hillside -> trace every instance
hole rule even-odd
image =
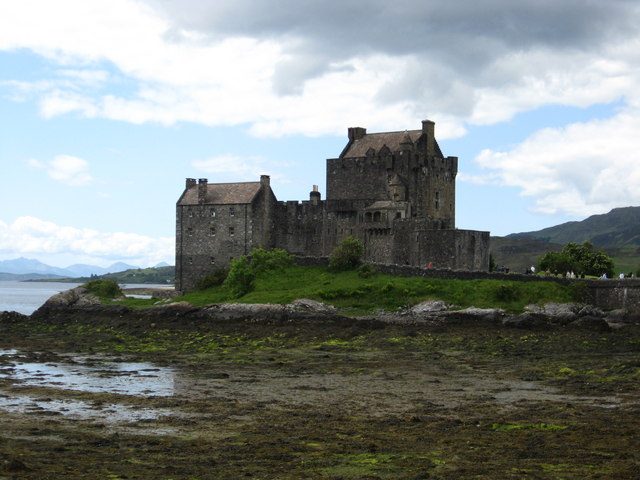
[[[640,247],[640,207],[625,207],[613,209],[608,214],[594,215],[582,221],[569,222],[537,231],[516,233],[508,235],[507,238],[514,239],[526,238],[564,245],[569,242],[582,243],[587,240],[602,249]]]
[[[560,251],[564,245],[570,242],[582,243],[587,240],[604,251],[613,258],[618,272],[635,272],[640,265],[640,207],[615,208],[606,214],[591,216],[584,220],[565,223],[537,231],[515,233],[502,237],[491,237],[491,252],[497,266],[506,266],[517,273],[537,263],[538,259],[547,251]]]

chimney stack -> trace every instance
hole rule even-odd
[[[270,186],[270,176],[268,175],[261,175],[260,180],[261,185],[265,188],[269,188]]]
[[[366,129],[361,127],[351,127],[349,128],[348,129],[348,135],[349,141],[354,141],[363,138],[366,134]]]
[[[435,155],[435,122],[428,120],[422,120],[422,133],[426,136],[426,140],[427,154],[430,155]]]
[[[207,186],[207,180],[206,178],[202,178],[198,180],[198,200],[199,204],[204,204],[206,200]]]
[[[319,205],[321,200],[321,195],[319,191],[318,190],[318,185],[313,185],[313,189],[310,193],[310,203],[315,206],[315,205]]]

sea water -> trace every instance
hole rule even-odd
[[[55,294],[76,287],[80,283],[48,282],[28,282],[6,281],[0,281],[0,311],[15,311],[24,314],[29,315],[39,308],[49,298]]]

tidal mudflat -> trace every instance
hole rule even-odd
[[[640,477],[639,426],[640,333],[633,327],[606,332],[575,329],[522,330],[493,326],[416,326],[354,321],[328,322],[310,319],[286,322],[250,321],[183,323],[173,320],[147,326],[118,322],[94,324],[89,317],[83,322],[47,324],[30,320],[0,323],[0,479],[299,479],[443,479],[458,478],[631,479]]]

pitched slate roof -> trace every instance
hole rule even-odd
[[[239,183],[225,183],[207,184],[205,204],[250,204],[260,190],[261,186],[261,182],[241,182]],[[198,194],[200,185],[196,184],[185,191],[178,203],[180,205],[197,205],[199,198]]]
[[[415,144],[424,132],[421,130],[406,130],[404,131],[377,133],[366,134],[361,138],[353,141],[348,150],[340,157],[347,158],[366,157],[368,150],[372,148],[377,154],[385,145],[393,152],[401,150],[401,145],[408,136],[412,143]],[[435,147],[436,153],[443,156],[436,141]]]

